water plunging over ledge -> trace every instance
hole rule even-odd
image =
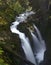
[[[10,27],[11,32],[19,35],[19,37],[21,41],[21,45],[26,57],[26,59],[33,63],[33,64],[38,65],[44,60],[44,53],[46,50],[46,48],[44,40],[43,40],[41,35],[40,32],[37,27],[33,24],[34,29],[35,29],[38,36],[38,39],[37,36],[29,29],[28,29],[31,34],[34,47],[33,51],[30,44],[30,42],[29,38],[25,35],[25,33],[19,31],[17,28],[18,25],[26,20],[28,16],[33,15],[31,14],[35,14],[35,12],[31,11],[27,11],[29,12],[26,12],[22,14],[19,15],[19,17],[17,17],[16,21],[12,23],[12,25]]]

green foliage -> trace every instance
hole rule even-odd
[[[3,52],[2,48],[0,48],[0,55],[2,55],[2,54],[4,51]]]
[[[24,11],[24,8],[21,6],[21,4],[19,3],[19,0],[18,1],[16,0],[13,1],[13,0],[0,0],[0,31],[2,32],[0,33],[0,44],[2,45],[2,44],[9,44],[9,46],[11,46],[11,49],[14,45],[16,42],[12,42],[10,36],[11,35],[9,28],[10,27],[10,22],[14,21],[15,18],[17,14],[18,15],[20,13]],[[14,58],[12,59],[8,54],[5,53],[5,51],[2,48],[0,48],[0,65],[8,65],[11,64],[12,65],[12,63],[16,63],[14,62]],[[19,61],[17,60],[17,62],[16,62],[19,65]],[[17,49],[18,46],[17,47],[15,45],[16,49]],[[4,52],[5,54],[3,54]],[[11,43],[14,43],[14,44]],[[14,64],[14,65],[16,65]],[[8,30],[9,30],[9,31]],[[13,45],[13,46],[12,45]],[[0,47],[1,47],[1,46]],[[8,63],[9,62],[9,63]]]
[[[2,57],[4,56],[2,54],[5,52],[1,49],[3,48],[0,48],[0,65],[8,65],[10,64],[6,63]]]
[[[24,10],[24,8],[20,5],[21,4],[17,1],[14,6],[14,9],[18,14],[23,12]]]
[[[10,65],[6,63],[5,63],[3,59],[1,57],[0,60],[0,65]]]

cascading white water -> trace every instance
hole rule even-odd
[[[30,11],[32,12],[27,12],[23,14],[20,14],[20,16],[16,18],[18,19],[14,22],[12,24],[10,27],[12,33],[14,33],[18,34],[21,40],[21,44],[25,54],[27,59],[28,60],[36,65],[36,63],[33,52],[31,48],[30,43],[28,37],[26,37],[24,33],[20,32],[17,28],[17,25],[21,24],[19,23],[25,21],[25,18],[26,20],[28,16],[32,14],[34,14],[34,12]]]
[[[33,33],[29,28],[29,30],[31,33],[34,44],[34,48],[33,51],[34,49],[34,54],[38,64],[39,65],[41,61],[42,62],[44,59],[44,53],[46,50],[45,42],[44,41],[41,36],[40,32],[36,26],[34,25],[33,25],[37,33],[38,37],[37,39],[37,36],[34,34]],[[39,39],[38,40],[38,38],[39,38]]]
[[[44,57],[45,48],[45,44],[42,42],[42,38],[38,30],[34,24],[34,26],[39,38],[39,41],[35,34],[33,34],[31,30],[29,30],[31,33],[34,44],[34,53],[31,47],[30,42],[28,38],[29,37],[25,37],[27,36],[22,32],[20,32],[17,28],[17,27],[20,23],[25,21],[27,18],[29,16],[33,14],[35,14],[35,12],[31,11],[28,12],[26,12],[24,13],[19,15],[19,17],[17,17],[16,21],[12,23],[12,25],[10,27],[11,32],[19,35],[19,37],[21,41],[21,45],[25,54],[27,60],[28,60],[34,64],[37,65],[42,61]],[[36,60],[37,58],[37,62]],[[34,56],[35,55],[37,56]],[[38,64],[37,63],[38,61]]]
[[[37,34],[40,41],[42,40],[42,37],[39,30],[38,29],[35,25],[34,23],[33,25],[34,29],[35,29]]]

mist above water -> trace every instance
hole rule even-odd
[[[28,29],[31,34],[33,42],[34,47],[32,51],[32,49],[30,43],[31,45],[31,43],[28,37],[26,37],[25,33],[19,31],[17,28],[18,25],[26,20],[28,16],[33,15],[31,14],[35,14],[35,12],[31,11],[27,12],[24,13],[19,15],[19,17],[17,17],[15,23],[14,21],[10,27],[11,32],[19,35],[19,37],[21,41],[21,45],[26,57],[26,59],[33,63],[33,64],[37,65],[41,64],[39,63],[42,62],[44,59],[44,53],[46,50],[46,48],[44,40],[43,40],[39,30],[38,29],[34,24],[33,26],[35,29],[38,36],[38,39],[37,36],[29,29]]]

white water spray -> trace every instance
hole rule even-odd
[[[26,37],[24,33],[20,32],[17,28],[17,25],[21,24],[19,23],[25,21],[25,18],[26,20],[28,16],[35,13],[31,12],[33,11],[29,12],[27,12],[23,14],[20,14],[20,16],[16,18],[18,19],[14,22],[12,24],[10,27],[12,33],[14,33],[18,34],[21,40],[21,44],[25,54],[27,59],[28,60],[34,64],[36,65],[36,63],[33,52],[31,48],[30,43],[28,37]]]
[[[34,25],[33,25],[37,33],[38,37],[37,39],[37,36],[34,34],[33,33],[29,28],[29,30],[31,33],[34,44],[34,49],[33,49],[35,57],[37,61],[37,64],[39,65],[41,61],[42,62],[44,59],[44,54],[46,50],[45,42],[44,41],[41,36],[40,32],[36,26]],[[38,40],[38,38],[39,38],[39,39]]]
[[[33,64],[38,65],[42,60],[43,62],[45,49],[42,49],[46,47],[45,46],[43,42],[42,41],[41,35],[40,34],[37,28],[35,27],[37,26],[34,26],[37,33],[39,37],[39,41],[38,38],[31,32],[33,31],[29,30],[31,33],[34,44],[34,53],[31,47],[30,42],[28,38],[29,37],[26,37],[24,33],[20,32],[17,28],[18,25],[26,20],[28,16],[33,15],[31,14],[35,14],[35,12],[31,11],[27,12],[24,13],[19,15],[19,17],[17,17],[16,21],[12,23],[12,25],[10,27],[11,32],[19,35],[19,37],[21,41],[21,45],[25,54],[27,60],[28,60],[33,63]],[[36,60],[37,58],[37,62]],[[34,56],[35,55],[37,56]],[[38,64],[37,63],[38,61]]]

